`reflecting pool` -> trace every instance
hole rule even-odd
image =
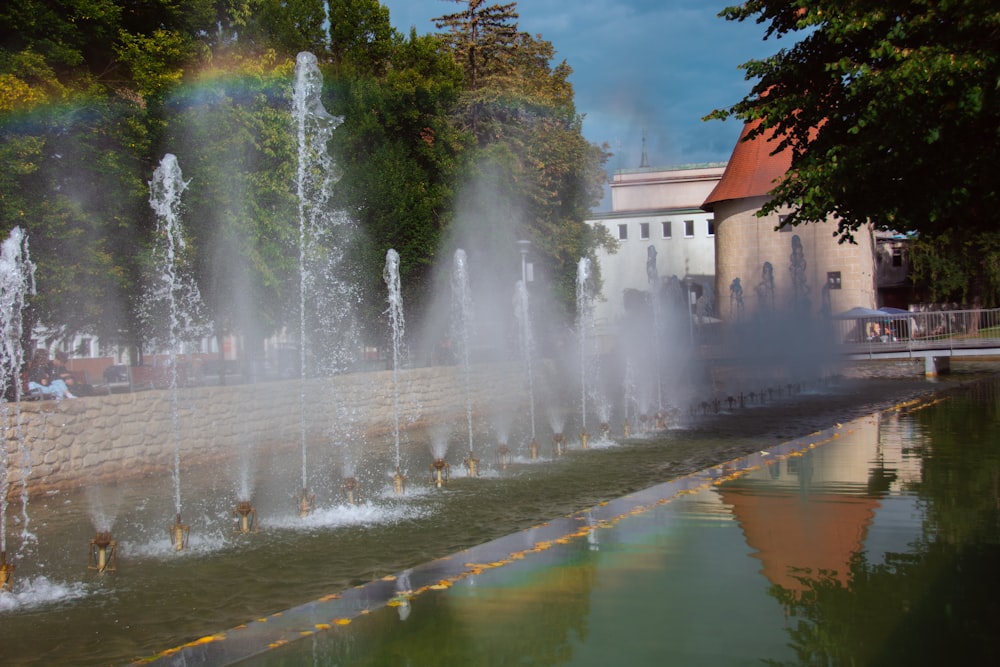
[[[995,429],[1000,411],[1000,383],[994,380],[957,390],[941,400],[868,417],[688,478],[687,482],[662,485],[546,525],[547,535],[524,532],[468,552],[451,572],[445,563],[427,574],[416,569],[383,583],[388,605],[373,588],[364,609],[351,600],[355,614],[333,599],[331,609],[304,612],[313,622],[329,611],[330,619],[299,626],[304,637],[239,664],[257,667],[284,665],[688,665],[799,664],[847,665],[997,664],[1000,649],[1000,433]]]
[[[314,458],[328,484],[317,484],[317,511],[304,519],[297,516],[298,468],[279,452],[260,452],[249,467],[262,530],[247,536],[233,533],[240,466],[190,471],[185,520],[192,524],[191,549],[172,552],[166,529],[173,518],[170,476],[32,499],[31,520],[41,558],[18,562],[18,591],[0,594],[0,664],[37,665],[157,664],[366,665],[484,664],[801,664],[805,662],[896,664],[896,656],[948,655],[974,663],[994,646],[996,577],[1000,467],[997,461],[997,381],[962,385],[960,379],[933,384],[870,380],[823,387],[769,404],[694,418],[655,436],[602,442],[555,457],[549,442],[538,460],[528,460],[521,444],[505,471],[493,462],[494,437],[482,433],[483,471],[478,480],[463,476],[459,444],[448,449],[454,477],[443,490],[430,485],[430,446],[418,433],[407,433],[403,456],[410,480],[402,497],[391,490],[392,442],[360,442],[370,457],[354,457],[364,493],[358,505],[345,504],[340,487],[344,445],[330,445]],[[118,571],[104,576],[87,570],[87,543],[102,512],[107,514],[120,547]],[[889,411],[856,419],[860,391],[875,394]],[[931,400],[933,388],[943,391],[944,400],[916,409]],[[797,437],[837,422],[842,426],[804,438]],[[524,432],[511,434],[511,444],[527,442]]]

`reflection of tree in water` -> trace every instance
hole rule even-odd
[[[951,401],[916,412],[910,417],[927,437],[913,444],[923,463],[922,476],[915,489],[925,507],[923,537],[906,553],[889,553],[882,564],[868,562],[864,551],[853,558],[848,579],[834,573],[801,571],[796,576],[805,589],[795,591],[775,585],[769,593],[781,602],[789,618],[788,631],[797,656],[796,665],[924,665],[951,664],[974,665],[998,664],[1000,657],[1000,471],[1000,437],[987,427],[1000,419],[1000,381],[979,384]]]
[[[914,554],[891,554],[883,565],[868,564],[860,554],[851,566],[852,584],[848,588],[829,573],[802,574],[807,590],[801,594],[774,585],[769,592],[783,604],[789,619],[790,645],[798,655],[795,665],[995,665],[1000,654],[1000,604],[995,593],[1000,589],[1000,574],[995,566],[1000,560],[1000,544],[958,545],[936,542],[920,546]],[[771,665],[786,664],[769,660]]]

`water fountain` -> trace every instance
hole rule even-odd
[[[327,144],[342,119],[327,113],[321,98],[323,81],[316,57],[312,53],[302,52],[297,55],[294,75],[292,113],[297,137],[297,166],[296,193],[298,201],[299,347],[299,376],[302,381],[309,375],[309,368],[330,374],[345,365],[344,330],[350,329],[351,311],[351,288],[335,278],[342,257],[328,241],[334,230],[344,231],[348,226],[346,219],[333,210],[330,204],[332,187],[337,177],[337,170],[327,151]],[[300,382],[300,414],[301,494],[296,498],[300,516],[307,516],[315,507],[315,495],[309,491],[309,469],[306,424],[307,397],[304,383]],[[327,351],[329,361],[318,354],[319,332],[326,332],[327,342],[333,343]]]
[[[90,552],[89,556],[88,569],[94,570],[100,573],[116,571],[117,567],[117,542],[114,540],[109,532],[98,532],[90,541]]]
[[[661,410],[663,406],[663,390],[661,373],[662,367],[662,351],[665,341],[663,322],[664,318],[663,309],[663,304],[660,293],[661,285],[657,264],[657,253],[654,245],[650,245],[647,249],[647,263],[646,268],[650,299],[652,308],[653,344],[653,373],[655,380],[656,405]]]
[[[149,202],[157,218],[156,241],[153,252],[153,272],[143,302],[146,321],[159,348],[167,350],[167,387],[170,393],[173,443],[173,478],[175,489],[174,502],[177,521],[169,530],[175,549],[179,551],[187,547],[189,527],[181,523],[182,506],[179,419],[179,359],[182,343],[201,334],[202,306],[200,293],[190,271],[186,270],[184,255],[186,244],[180,220],[181,195],[187,187],[175,155],[167,153],[154,172],[150,187]]]
[[[595,323],[593,317],[594,287],[590,260],[586,257],[579,259],[576,286],[577,326],[580,350],[581,414],[581,430],[579,436],[582,449],[588,449],[590,433],[587,430],[587,414],[588,398],[599,412],[599,421],[607,423],[610,419],[610,407],[603,397],[601,370],[599,359],[600,354],[594,334]]]
[[[239,501],[234,509],[234,513],[238,518],[236,532],[243,534],[247,534],[257,532],[257,511],[248,499],[243,501]]]
[[[450,465],[442,458],[435,458],[432,462],[430,468],[432,475],[432,482],[436,488],[440,489],[447,483],[450,478]]]
[[[535,351],[534,338],[531,323],[529,295],[526,282],[523,278],[516,285],[514,300],[514,311],[518,324],[518,341],[525,368],[525,376],[529,401],[529,414],[531,430],[531,440],[536,441],[533,358]]]
[[[620,490],[618,478],[592,472],[585,459],[604,455],[597,446],[585,456],[567,456],[532,468],[558,467],[562,474],[551,483],[538,484],[510,454],[506,437],[498,438],[498,465],[509,469],[504,476],[485,475],[474,485],[483,493],[465,493],[460,481],[444,493],[403,493],[406,482],[399,420],[401,379],[401,356],[403,321],[398,279],[398,258],[387,252],[386,270],[393,330],[392,427],[375,435],[358,435],[350,445],[365,449],[365,458],[346,456],[339,489],[350,508],[319,509],[308,477],[327,469],[323,461],[307,460],[305,369],[312,367],[319,343],[306,335],[318,275],[309,252],[313,236],[328,234],[322,205],[329,182],[309,180],[318,173],[334,174],[333,166],[324,164],[319,147],[337,122],[320,105],[315,59],[300,58],[296,68],[295,114],[300,136],[300,154],[314,153],[319,162],[299,164],[300,270],[300,381],[274,385],[274,394],[299,391],[301,480],[278,441],[259,447],[256,476],[245,457],[237,502],[213,499],[219,481],[211,468],[185,472],[185,517],[198,525],[198,538],[213,526],[223,548],[212,551],[189,547],[190,527],[180,519],[180,472],[160,488],[155,479],[121,483],[131,516],[111,534],[111,521],[103,522],[91,543],[91,568],[98,573],[116,568],[119,544],[129,555],[128,565],[115,581],[87,582],[79,605],[66,600],[43,628],[74,628],[73,649],[81,665],[108,662],[98,641],[109,634],[93,608],[106,605],[116,617],[130,618],[129,628],[114,628],[125,655],[147,654],[246,622],[247,608],[275,614],[264,619],[277,626],[281,609],[321,596],[333,597],[362,580],[389,576],[410,564],[454,552],[474,542],[517,531],[595,497],[611,497]],[[472,443],[485,435],[473,429],[471,337],[472,313],[467,261],[464,252],[456,251],[452,282],[454,337],[461,366],[458,384],[464,385],[464,425],[469,439],[465,463],[468,476],[477,477],[480,466]],[[529,419],[517,419],[509,432],[510,442],[528,441],[532,460],[538,457],[534,402],[565,405],[565,397],[551,395],[562,379],[536,383],[531,364],[533,347],[526,284],[518,284],[515,309],[526,378]],[[602,379],[593,365],[593,324],[590,319],[589,264],[581,261],[583,317],[580,321],[581,445],[588,447],[587,406],[595,408],[605,438],[610,428],[606,402],[598,400]],[[451,415],[457,403],[425,415],[431,434],[406,437],[406,455],[416,460],[429,441],[431,485],[441,490],[449,483],[448,438],[434,433],[439,415]],[[143,550],[147,525],[161,526],[147,508],[174,494],[177,521],[167,529],[173,550],[188,551],[181,566],[154,549]],[[50,500],[48,531],[73,533],[66,528],[89,504],[77,494],[67,493]],[[360,503],[361,479],[384,478],[388,468],[397,497],[374,509],[366,507],[373,491]],[[565,453],[568,409],[552,409],[549,416],[556,456]],[[626,466],[636,488],[656,477],[649,465]],[[14,638],[32,635],[28,619],[2,619]],[[44,566],[69,578],[78,575],[79,563],[66,564],[55,558]],[[254,540],[239,537],[258,530],[258,507],[269,523]],[[197,585],[176,587],[180,568]],[[279,581],[261,575],[279,568],[288,574]],[[444,527],[475,524],[452,537]],[[391,516],[383,525],[370,519],[375,512]],[[288,488],[302,489],[292,509]],[[209,616],[189,614],[191,609],[211,609]],[[130,581],[142,581],[141,591],[130,588]],[[255,582],[243,590],[232,581]],[[338,479],[327,471],[321,480]],[[401,595],[411,589],[399,582]],[[507,387],[517,395],[517,381]],[[249,456],[245,449],[231,458]],[[0,578],[8,563],[0,562]],[[315,576],[319,563],[325,575]],[[110,596],[101,587],[114,587]],[[390,385],[383,374],[377,381]]]
[[[401,352],[405,325],[399,271],[399,254],[393,249],[389,249],[386,254],[383,276],[388,292],[388,313],[390,322],[392,346],[392,370],[393,429],[395,452],[395,462],[394,485],[398,493],[402,493],[403,489],[402,481],[395,483],[395,479],[403,477],[400,448],[399,403],[399,370],[401,362]]]
[[[470,478],[478,475],[478,459],[474,457],[473,434],[473,414],[470,391],[471,375],[471,338],[473,327],[473,307],[466,253],[463,249],[457,249],[455,253],[452,277],[452,318],[454,338],[458,341],[459,362],[462,368],[466,391],[466,415],[468,435],[468,455],[465,460],[465,466]]]
[[[24,439],[21,430],[20,404],[22,393],[20,373],[24,360],[22,345],[22,314],[28,295],[34,293],[34,265],[31,260],[27,239],[20,227],[14,227],[2,245],[0,256],[0,313],[3,317],[0,334],[0,410],[5,424],[9,422],[11,406],[7,397],[13,398],[15,437],[22,459],[22,468],[30,463],[30,456],[24,446]],[[10,588],[15,567],[12,561],[8,561],[7,518],[9,487],[9,454],[6,445],[0,447],[0,591]],[[24,488],[21,495],[22,505],[22,548],[31,540],[28,531],[28,496]]]
[[[343,478],[342,487],[346,502],[350,505],[357,505],[359,501],[360,486],[357,478],[352,475],[348,475]]]

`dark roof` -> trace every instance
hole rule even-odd
[[[761,121],[755,121],[745,125],[721,179],[702,205],[703,210],[711,211],[717,202],[767,195],[777,184],[787,171],[791,163],[791,152],[786,150],[774,155],[770,154],[775,150],[777,143],[773,141],[773,131],[768,131],[748,141],[744,139]]]

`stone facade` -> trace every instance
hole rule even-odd
[[[734,279],[739,278],[742,291],[744,317],[760,310],[786,310],[792,307],[795,296],[791,266],[793,236],[800,238],[805,265],[803,277],[812,315],[826,310],[834,314],[858,306],[873,308],[875,304],[875,257],[872,229],[864,228],[855,233],[855,244],[840,244],[834,237],[835,226],[832,222],[802,225],[787,231],[775,231],[780,213],[761,218],[755,215],[767,201],[767,196],[722,201],[713,205],[716,218],[716,273],[719,316],[725,319],[738,318],[736,299],[731,290]],[[773,271],[773,299],[765,284],[764,262],[769,262]]]
[[[10,498],[21,493],[24,463],[31,462],[26,491],[31,495],[169,472],[173,467],[175,423],[183,469],[233,458],[246,446],[275,448],[300,446],[303,410],[307,441],[316,441],[330,431],[333,420],[346,415],[370,436],[393,431],[393,372],[383,371],[315,379],[213,387],[179,389],[175,406],[170,390],[157,390],[65,400],[3,404]],[[399,372],[400,428],[412,428],[465,413],[466,402],[464,370],[455,366],[410,369]],[[518,407],[527,402],[519,364],[496,364],[473,367],[469,386],[474,411],[482,414],[501,406]]]

